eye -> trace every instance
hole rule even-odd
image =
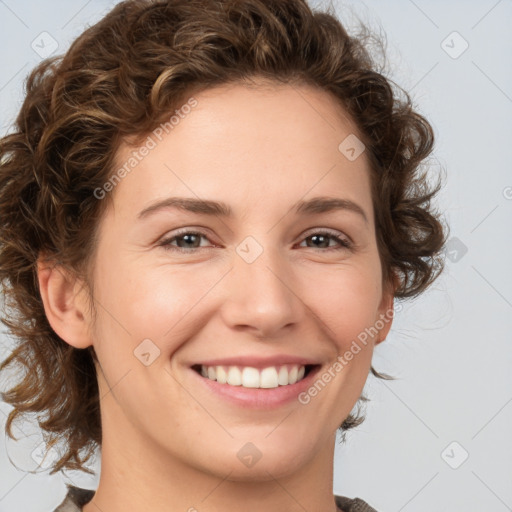
[[[190,253],[202,247],[196,245],[201,238],[208,239],[204,233],[193,231],[184,231],[179,233],[178,233],[171,237],[163,240],[158,244],[166,250],[175,251],[186,253]],[[174,241],[178,242],[178,245],[183,244],[185,245],[182,247],[171,245]],[[183,242],[179,241],[183,240]]]
[[[195,252],[199,249],[212,248],[210,247],[200,247],[201,238],[209,240],[206,234],[198,231],[182,231],[169,238],[164,239],[158,245],[162,247],[166,250],[184,253],[191,253]],[[328,231],[317,231],[307,236],[303,241],[311,240],[315,245],[309,247],[327,251],[352,249],[353,245],[351,241],[346,238],[341,237],[339,233],[332,233]],[[339,246],[328,246],[331,240],[336,242]],[[174,245],[175,241],[177,245]]]
[[[352,242],[345,238],[342,238],[339,233],[332,233],[328,231],[317,231],[307,236],[304,241],[310,240],[317,245],[312,247],[320,249],[326,248],[327,251],[336,250],[346,250],[352,248]],[[330,246],[325,247],[325,243],[329,244],[329,240],[334,240],[338,245],[338,247],[328,247]]]

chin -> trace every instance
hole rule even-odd
[[[302,464],[307,465],[318,451],[314,446],[309,446],[299,436],[294,440],[289,436],[277,436],[272,439],[274,433],[266,438],[268,432],[251,442],[251,437],[245,437],[243,441],[235,439],[229,441],[229,447],[225,446],[221,453],[213,453],[208,465],[211,472],[217,473],[221,469],[223,478],[228,474],[227,480],[238,481],[268,481],[289,476],[295,473]]]

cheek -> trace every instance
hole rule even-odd
[[[113,357],[115,349],[118,360],[122,352],[128,365],[132,363],[133,353],[143,341],[149,339],[165,357],[156,362],[156,367],[162,363],[206,323],[212,313],[219,309],[219,304],[213,302],[213,291],[225,271],[192,265],[184,265],[164,263],[140,264],[136,261],[127,263],[117,260],[115,273],[107,274],[107,266],[98,277],[102,289],[98,291],[105,309],[101,311],[100,333],[98,341],[101,346],[101,340],[110,340],[103,348]]]
[[[346,350],[354,340],[365,339],[364,333],[375,333],[371,328],[378,317],[378,310],[381,299],[380,272],[378,267],[369,265],[363,266],[348,264],[326,272],[325,269],[309,276],[307,282],[303,281],[302,286],[304,301],[314,312],[317,317],[322,323],[327,336],[335,341],[340,350]],[[360,348],[364,349],[366,345],[362,344]],[[367,334],[368,342],[371,335]]]
[[[102,266],[96,276],[98,285],[95,292],[97,315],[95,349],[109,387],[116,385],[116,396],[135,405],[152,389],[152,380],[157,372],[160,379],[168,379],[171,388],[172,378],[160,370],[168,365],[169,357],[191,334],[192,325],[198,329],[197,315],[194,305],[198,306],[211,285],[191,280],[189,274],[182,270],[160,267],[146,268],[134,265],[124,265],[119,259],[115,264]],[[149,354],[148,365],[144,363],[145,354]],[[154,410],[158,412],[158,404],[154,403]],[[149,408],[151,400],[145,399]],[[124,383],[118,389],[116,383]]]
[[[203,300],[207,301],[206,295],[211,285],[203,280],[192,277],[190,273],[182,270],[162,267],[159,272],[152,269],[138,272],[120,286],[120,294],[116,308],[134,338],[154,337],[155,341],[174,336],[187,324],[187,316],[194,317],[193,307]]]

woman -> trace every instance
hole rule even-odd
[[[0,142],[0,271],[6,299],[4,321],[19,344],[1,366],[30,370],[2,398],[13,406],[5,430],[25,411],[44,415],[39,424],[48,436],[48,449],[60,445],[65,451],[55,458],[51,474],[62,469],[88,470],[84,463],[101,446],[101,476],[96,492],[72,487],[57,511],[186,510],[307,511],[373,511],[365,500],[332,495],[334,438],[364,420],[351,414],[370,372],[384,379],[371,365],[374,346],[385,340],[392,323],[394,299],[420,295],[440,273],[445,232],[429,201],[440,187],[431,190],[418,167],[433,149],[432,127],[377,70],[361,38],[349,37],[339,21],[327,13],[313,12],[304,1],[129,0],[121,3],[76,40],[63,58],[44,61],[29,77],[26,97],[13,132]]]

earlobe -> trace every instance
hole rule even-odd
[[[89,333],[89,317],[84,296],[84,287],[82,282],[61,266],[38,259],[37,269],[39,288],[47,318],[51,326],[58,336],[71,345],[81,349],[93,345]]]

